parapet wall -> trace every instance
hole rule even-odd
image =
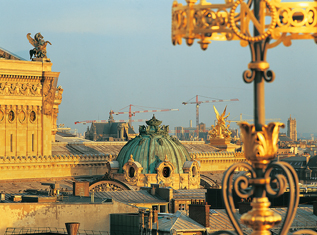
[[[63,177],[78,176],[83,176],[104,175],[106,170],[105,165],[108,160],[110,155],[56,155],[52,156],[13,157],[0,157],[1,180],[14,179],[41,178]]]
[[[200,161],[201,165],[200,171],[204,172],[213,171],[224,171],[229,168],[232,164],[240,162],[247,162],[247,161],[244,156],[244,152],[200,152],[196,153],[190,153],[191,157],[193,157],[197,160]]]

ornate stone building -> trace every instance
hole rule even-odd
[[[57,87],[59,72],[54,72],[51,70],[52,64],[49,60],[44,58],[36,61],[25,61],[5,51],[2,51],[3,59],[0,59],[0,143],[0,156],[8,157],[15,156],[46,156],[51,155],[52,150],[51,143],[55,141],[56,127],[56,122],[58,111],[58,107],[61,102],[63,90],[61,87]]]
[[[115,160],[110,159],[107,165],[107,179],[103,182],[99,182],[95,185],[92,185],[90,189],[101,190],[109,188],[113,188],[119,190],[125,189],[125,185],[129,185],[133,188],[149,187],[153,184],[159,184],[165,187],[171,187],[175,189],[193,189],[200,188],[200,162],[192,158],[184,146],[175,138],[168,135],[168,126],[160,126],[161,122],[154,117],[146,122],[148,126],[140,126],[140,134],[135,138],[131,140],[123,147]],[[117,188],[118,182],[122,182],[122,187]]]
[[[85,133],[85,139],[91,140],[94,141],[126,141],[131,139],[135,137],[136,135],[132,126],[127,122],[115,122],[113,118],[111,112],[107,123],[97,122],[92,123],[90,128],[88,127],[87,126],[87,131]]]

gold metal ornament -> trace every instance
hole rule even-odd
[[[242,122],[237,124],[240,126],[242,138],[244,145],[244,150],[246,159],[250,161],[255,168],[265,168],[272,160],[276,158],[278,137],[280,127],[284,127],[284,123],[271,123],[267,125],[262,126],[262,131],[256,131],[254,125],[251,125],[245,122]]]

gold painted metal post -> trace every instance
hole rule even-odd
[[[275,78],[274,72],[269,69],[269,64],[266,60],[267,50],[273,48],[282,43],[286,46],[290,46],[292,40],[305,39],[313,39],[317,43],[317,2],[282,2],[278,0],[237,0],[224,0],[224,4],[212,4],[202,0],[186,0],[187,6],[174,0],[172,10],[172,41],[174,45],[181,44],[183,37],[189,47],[197,38],[202,50],[207,49],[212,40],[224,41],[239,40],[241,46],[249,46],[251,53],[251,61],[248,65],[248,69],[243,74],[243,80],[247,83],[254,83],[254,126],[242,121],[239,125],[243,138],[246,159],[252,164],[238,163],[231,166],[224,175],[222,188],[224,201],[228,216],[239,235],[243,234],[241,226],[235,214],[235,209],[232,194],[233,189],[240,198],[253,197],[252,210],[242,215],[241,222],[253,228],[253,235],[271,235],[270,229],[275,225],[281,222],[282,218],[269,209],[270,203],[267,196],[278,197],[284,193],[288,183],[290,194],[288,209],[279,233],[283,235],[287,234],[294,218],[299,200],[298,176],[292,166],[284,162],[272,161],[276,158],[279,129],[285,125],[281,123],[270,123],[265,126],[265,95],[264,82],[273,82]],[[243,175],[233,179],[234,172],[243,167],[250,173],[250,177]],[[271,174],[272,170],[278,168],[284,173],[276,175]],[[277,188],[272,188],[272,181],[277,183]],[[250,30],[250,24],[253,24],[253,34]],[[264,20],[270,19],[269,23]],[[222,233],[231,234],[226,231]]]

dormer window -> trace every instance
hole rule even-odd
[[[167,166],[165,167],[164,167],[162,171],[162,175],[166,178],[170,177],[171,173],[171,169]]]

